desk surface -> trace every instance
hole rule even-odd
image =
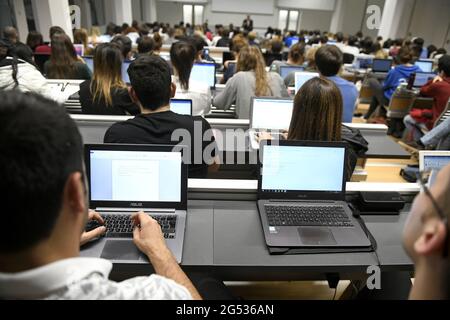
[[[392,217],[374,216],[365,218],[368,227],[376,239],[378,244],[377,256],[373,253],[319,254],[309,254],[285,256],[271,256],[268,252],[265,242],[256,203],[248,201],[190,201],[189,205],[182,267],[188,272],[198,271],[210,273],[226,281],[284,281],[289,280],[324,279],[325,275],[331,273],[341,273],[341,279],[351,279],[353,275],[366,273],[367,267],[381,263],[382,268],[405,271],[411,271],[413,266],[403,249],[401,245],[401,233],[408,213]],[[115,265],[115,274],[137,275],[148,274],[150,267],[139,265]]]

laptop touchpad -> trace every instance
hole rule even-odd
[[[141,254],[133,242],[128,240],[110,240],[106,242],[106,243],[104,248],[102,252],[101,258],[109,260],[113,260],[132,261],[139,260]]]
[[[301,240],[304,245],[311,246],[329,246],[336,245],[337,243],[331,231],[327,228],[321,228],[315,227],[313,228],[303,227],[298,229]]]

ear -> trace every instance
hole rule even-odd
[[[177,87],[175,83],[173,81],[171,84],[171,98],[174,98],[176,94]]]
[[[140,103],[136,93],[133,87],[129,87],[129,94],[132,101],[134,103],[139,105]]]
[[[70,175],[66,182],[66,185],[64,190],[63,207],[67,209],[72,213],[76,215],[82,213],[83,215],[87,212],[86,203],[86,192],[84,182],[82,178],[82,174],[78,172]]]
[[[428,220],[425,224],[421,235],[416,241],[414,245],[414,249],[417,254],[421,256],[429,256],[441,253],[444,248],[446,239],[446,234],[447,232],[445,224],[439,219],[434,218]]]

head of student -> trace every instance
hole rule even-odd
[[[1,105],[0,112],[0,161],[1,169],[0,190],[2,197],[2,224],[9,226],[0,234],[0,272],[17,272],[78,255],[80,244],[80,238],[88,218],[87,186],[84,172],[82,140],[75,123],[61,106],[52,101],[36,95],[26,94],[14,91],[0,92]]]
[[[334,83],[326,79],[318,78],[313,78],[304,84],[297,94],[294,101],[294,108],[288,138],[289,140],[312,141],[341,141],[343,102],[340,91]]]
[[[112,41],[111,42],[115,43],[120,46],[123,58],[125,60],[129,59],[132,51],[132,42],[130,38],[126,36],[122,35],[117,35],[119,36],[114,37]]]
[[[41,33],[36,31],[31,31],[28,35],[27,37],[26,44],[34,51],[37,47],[42,45],[44,44],[43,39],[43,37]]]
[[[320,47],[317,51],[315,55],[315,62],[318,69],[321,74],[326,77],[332,77],[337,75],[340,71],[342,67],[343,63],[343,54],[340,49],[336,46],[332,45],[327,45]]]
[[[194,63],[196,59],[196,49],[190,42],[186,42],[180,41],[172,45],[170,53],[171,59],[172,64],[179,79],[182,89],[189,90],[189,82],[191,73]]]
[[[434,185],[430,189],[431,197],[424,192],[420,193],[416,198],[414,202],[407,220],[403,235],[403,243],[406,251],[413,261],[415,265],[415,280],[414,287],[411,293],[411,299],[450,299],[450,262],[449,258],[450,252],[448,244],[449,239],[448,230],[449,232],[450,204],[448,195],[450,190],[450,166],[446,166],[439,174]]]
[[[111,92],[113,89],[126,88],[126,85],[122,78],[122,64],[123,62],[120,48],[117,44],[111,43],[104,43],[97,46],[94,52],[94,69],[93,78],[91,82],[91,89],[93,100],[102,99],[105,101],[107,106],[113,105]]]
[[[52,37],[51,46],[51,55],[50,60],[51,64],[48,71],[48,77],[55,79],[62,79],[67,78],[72,76],[75,70],[74,65],[77,60],[77,55],[74,47],[69,37],[65,34],[57,33]]]
[[[414,54],[413,49],[412,49],[408,46],[403,46],[399,51],[397,56],[396,59],[397,63],[403,65],[411,64],[413,62],[414,58]]]
[[[14,27],[8,26],[3,29],[3,37],[7,40],[11,42],[13,44],[17,43],[19,40],[19,36],[18,32]]]
[[[244,46],[240,51],[237,61],[237,67],[236,72],[246,72],[253,71],[256,79],[255,96],[265,96],[270,94],[270,90],[268,82],[268,76],[266,70],[266,64],[263,56],[260,49],[255,46]]]
[[[439,59],[438,64],[438,69],[440,73],[441,76],[445,78],[450,77],[450,55],[444,55]]]
[[[142,36],[144,37],[139,38],[138,43],[138,53],[141,54],[153,54],[156,44],[152,37],[146,36]]]
[[[148,111],[155,111],[163,107],[169,106],[171,98],[175,97],[176,87],[172,82],[170,68],[165,60],[158,56],[142,56],[132,62],[128,70],[128,72],[132,88],[130,93],[133,100],[140,105],[143,112]]]
[[[302,65],[304,63],[305,59],[305,44],[304,42],[300,42],[295,44],[290,48],[288,56],[288,60],[293,63],[298,65]]]

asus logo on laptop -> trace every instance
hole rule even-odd
[[[131,207],[143,207],[143,203],[131,203]]]

